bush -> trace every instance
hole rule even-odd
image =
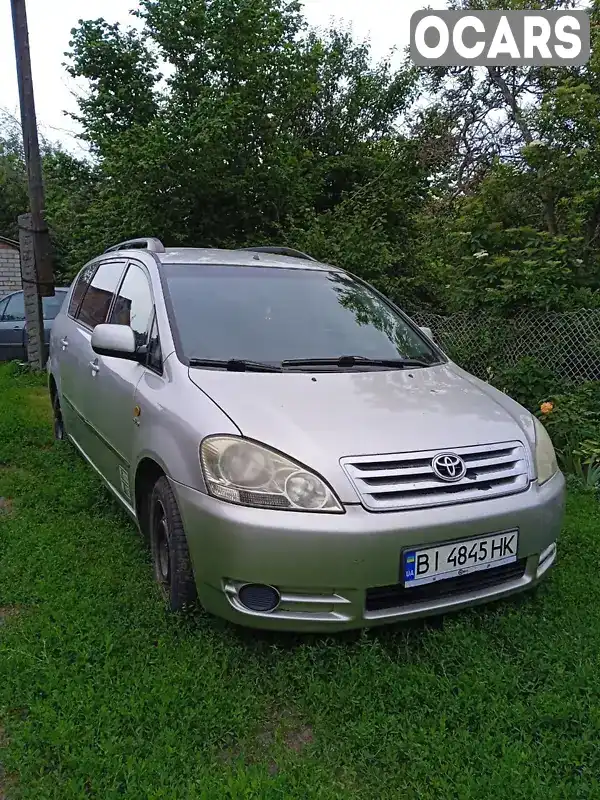
[[[600,382],[586,383],[567,392],[550,396],[537,412],[553,441],[561,467],[566,472],[576,474],[581,473],[583,466],[592,464],[597,458],[600,451]]]
[[[548,369],[539,364],[534,358],[527,357],[522,359],[515,366],[492,369],[488,379],[494,386],[510,396],[526,408],[532,412],[538,411],[542,402],[549,396],[566,386],[560,387],[559,379]]]

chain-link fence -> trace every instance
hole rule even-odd
[[[455,362],[473,374],[485,379],[491,371],[499,367],[508,368],[515,366],[524,358],[530,358],[562,380],[579,383],[592,380],[600,380],[600,310],[583,309],[574,312],[554,313],[522,312],[510,319],[488,315],[455,314],[450,316],[440,316],[429,313],[416,313],[411,316],[417,324],[431,328],[437,342]]]

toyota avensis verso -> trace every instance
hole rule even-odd
[[[68,437],[102,477],[150,542],[155,572],[173,610],[197,600],[210,612],[249,626],[303,631],[336,630],[384,623],[459,609],[535,587],[554,563],[564,511],[565,485],[547,432],[531,414],[507,396],[453,364],[427,334],[373,288],[344,271],[285,248],[259,248],[235,251],[165,247],[155,238],[118,244],[83,267],[52,327],[48,372],[57,438]]]

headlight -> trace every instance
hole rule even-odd
[[[558,471],[558,466],[555,451],[550,437],[544,426],[538,419],[534,417],[535,422],[536,440],[535,458],[537,479],[540,485],[545,483],[553,477]]]
[[[215,436],[205,439],[200,448],[200,458],[209,493],[216,498],[246,506],[286,510],[322,512],[343,512],[343,508],[331,489],[320,477],[284,456],[256,443],[232,436]]]

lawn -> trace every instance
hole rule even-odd
[[[0,626],[0,797],[67,800],[82,798],[147,800],[208,798],[413,800],[594,798],[600,796],[600,507],[591,495],[571,495],[558,568],[535,595],[447,618],[442,625],[414,625],[331,638],[258,635],[241,631],[200,613],[180,617],[168,615],[153,583],[149,561],[138,534],[95,476],[68,444],[53,444],[44,379],[0,367]]]

